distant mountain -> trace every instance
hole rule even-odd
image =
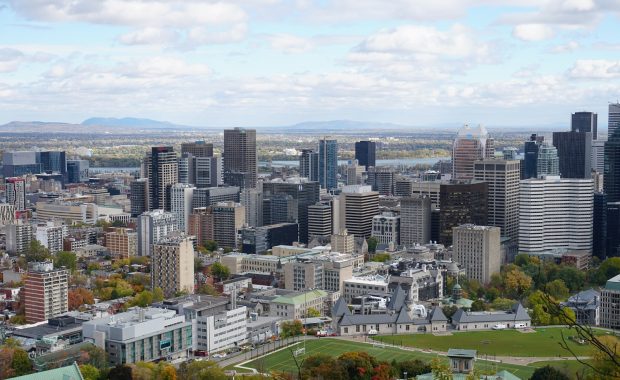
[[[80,125],[93,126],[120,127],[131,128],[160,129],[167,129],[192,128],[190,127],[184,126],[165,121],[159,121],[150,119],[126,117],[124,118],[114,118],[95,117],[84,120]]]

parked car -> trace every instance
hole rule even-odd
[[[504,324],[497,324],[492,327],[493,330],[502,330],[507,328],[508,327]]]

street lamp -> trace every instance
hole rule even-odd
[[[407,371],[404,371],[404,379],[407,380],[408,379],[407,375]]]

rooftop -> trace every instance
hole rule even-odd
[[[313,300],[327,296],[327,292],[321,290],[315,289],[317,290],[312,290],[296,294],[286,295],[280,296],[271,301],[275,303],[280,303],[296,305],[300,305]]]
[[[609,290],[620,291],[620,274],[613,277],[606,282],[605,289]]]

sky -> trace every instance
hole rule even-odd
[[[276,126],[308,121],[345,119],[419,126],[472,123],[494,127],[569,124],[571,111],[598,111],[600,128],[607,125],[607,104],[620,98],[620,0],[225,0],[0,0],[0,124],[15,120],[79,122],[90,117],[143,117],[196,126]]]

